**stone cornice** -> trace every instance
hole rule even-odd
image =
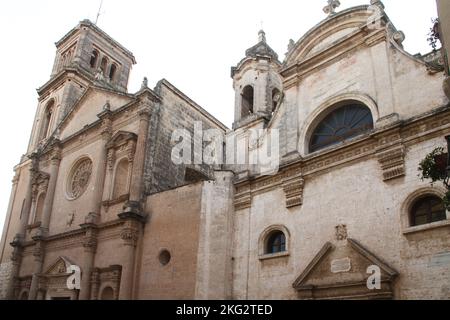
[[[284,83],[285,88],[297,84],[293,79],[301,79],[312,73],[324,68],[335,61],[340,59],[345,55],[361,47],[367,47],[372,46],[382,41],[387,41],[387,36],[386,32],[382,30],[368,35],[362,28],[330,46],[300,61],[281,70],[280,74],[285,78]]]
[[[404,160],[406,152],[405,146],[414,143],[418,140],[428,139],[446,135],[450,132],[450,104],[425,114],[405,121],[399,122],[389,127],[379,129],[372,133],[319,153],[311,154],[285,164],[281,164],[279,172],[272,176],[254,176],[244,177],[234,182],[236,190],[235,199],[235,207],[237,211],[251,207],[251,202],[254,195],[264,193],[282,187],[286,194],[287,202],[287,207],[294,206],[302,204],[302,191],[306,179],[311,176],[344,165],[370,158],[377,159],[384,175],[379,178],[386,181],[405,175]],[[298,191],[294,195],[293,190]],[[293,196],[297,199],[289,199]]]

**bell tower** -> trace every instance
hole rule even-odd
[[[281,65],[276,52],[267,44],[265,31],[261,30],[258,35],[258,43],[254,46],[246,50],[246,56],[236,67],[232,67],[231,75],[233,79],[233,84],[235,92],[235,121],[233,125],[233,129],[241,128],[254,122],[261,121],[268,122],[271,118],[274,111],[281,96],[282,88],[282,80],[279,72]]]
[[[78,99],[84,94],[89,86],[93,85],[126,94],[131,68],[136,62],[133,54],[90,21],[83,20],[60,40],[56,44],[56,54],[50,80],[38,89],[39,99],[32,133],[28,149],[28,154],[32,153],[41,145],[45,144],[54,133],[58,126]]]

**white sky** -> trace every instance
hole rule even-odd
[[[148,76],[150,88],[164,77],[230,128],[233,120],[234,96],[230,74],[230,67],[236,65],[244,56],[245,50],[257,43],[257,34],[262,22],[269,44],[283,60],[290,37],[296,41],[312,27],[326,17],[322,10],[327,0],[225,0],[169,0],[159,1],[137,0],[104,0],[103,10],[97,25],[135,54],[138,63],[132,71],[129,87],[130,93],[139,90],[143,76]],[[54,43],[86,17],[94,22],[101,0],[23,0],[19,1],[2,1],[0,8],[1,61],[0,92],[3,112],[0,118],[0,132],[2,139],[2,153],[0,157],[0,232],[2,231],[10,194],[14,166],[26,151],[37,104],[37,94],[35,90],[49,80],[55,53]],[[405,48],[411,53],[426,53],[432,50],[426,41],[432,18],[437,17],[435,0],[384,0],[386,11],[397,28],[406,34]],[[338,11],[355,5],[368,4],[370,0],[340,0],[342,4]]]

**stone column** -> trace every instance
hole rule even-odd
[[[108,107],[107,109],[97,116],[102,119],[101,138],[101,144],[99,147],[99,151],[96,169],[95,167],[96,178],[94,182],[94,194],[91,201],[90,210],[89,214],[93,214],[99,217],[101,212],[105,180],[107,163],[107,150],[106,146],[112,136],[112,125],[111,112]]]
[[[81,288],[80,289],[79,300],[89,300],[91,296],[91,276],[94,269],[94,264],[95,256],[97,245],[97,225],[90,223],[88,223],[80,226],[86,231],[84,242],[83,244],[84,252],[82,270]]]
[[[29,157],[32,161],[30,172],[30,176],[24,205],[22,213],[22,218],[19,231],[17,236],[22,240],[25,236],[26,228],[28,224],[32,201],[33,185],[38,172],[38,161],[37,154],[33,154]]]
[[[45,198],[42,218],[41,225],[41,231],[43,235],[47,235],[49,231],[50,218],[51,218],[54,197],[57,181],[61,159],[61,144],[59,140],[54,143],[52,152],[50,156],[50,162],[51,160],[50,169],[50,177]]]
[[[79,226],[85,230],[84,253],[82,268],[82,276],[79,300],[89,300],[91,296],[91,276],[94,268],[95,256],[97,245],[97,224],[99,220],[101,212],[107,161],[107,153],[106,146],[112,135],[112,125],[111,114],[109,103],[107,103],[103,112],[97,116],[102,120],[101,135],[101,144],[99,147],[99,152],[95,171],[96,173],[96,178],[94,182],[94,193],[90,205],[90,211],[86,219],[86,223]]]
[[[140,118],[139,126],[138,139],[137,139],[132,171],[130,191],[130,196],[127,210],[140,213],[141,209],[141,204],[143,185],[144,168],[146,155],[146,148],[150,117],[151,112],[151,108],[149,104],[144,104],[139,111],[139,120]]]
[[[119,300],[129,300],[133,299],[133,293],[134,275],[136,252],[137,241],[139,236],[140,224],[139,220],[129,214],[121,214],[120,218],[125,220],[121,234],[121,238],[123,241],[124,251],[121,280],[120,287]]]
[[[138,136],[134,156],[131,179],[130,194],[129,202],[125,204],[123,213],[119,214],[119,218],[124,221],[121,237],[124,242],[124,252],[120,287],[119,300],[129,300],[133,298],[135,261],[136,257],[136,247],[140,232],[145,219],[141,202],[142,198],[144,169],[146,154],[146,148],[151,110],[150,100],[142,103],[139,110],[139,123]]]
[[[22,258],[21,259],[22,251],[22,243],[25,238],[26,234],[26,228],[28,223],[32,200],[32,196],[33,186],[36,175],[38,171],[38,161],[37,154],[33,153],[30,157],[31,161],[32,160],[29,179],[25,201],[24,205],[22,209],[22,217],[19,228],[18,232],[13,240],[10,245],[14,248],[11,259],[13,264],[11,275],[7,287],[7,292],[6,297],[10,300],[14,299],[14,291],[15,281],[19,274]]]
[[[0,255],[0,261],[3,261],[3,257],[6,245],[6,243],[7,231],[8,231],[13,209],[14,204],[16,197],[16,193],[18,184],[20,177],[20,172],[16,172],[16,173],[12,181],[12,188],[10,196],[10,198],[8,206],[7,214],[4,225],[1,239],[0,244],[3,244]]]
[[[35,242],[35,245],[33,253],[35,264],[34,272],[33,273],[31,285],[29,293],[28,300],[37,300],[37,295],[39,283],[39,278],[41,274],[43,269],[44,249],[44,243],[42,235],[38,235],[32,238]]]

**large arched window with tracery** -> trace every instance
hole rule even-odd
[[[369,108],[362,104],[354,101],[348,101],[350,102],[341,103],[318,124],[312,133],[309,145],[309,151],[314,152],[355,137],[370,131],[373,129],[373,119],[372,114]]]

